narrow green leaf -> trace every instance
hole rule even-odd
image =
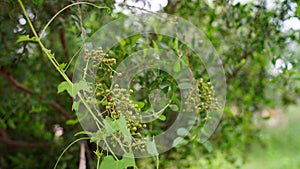
[[[210,142],[208,141],[207,141],[203,143],[204,147],[206,148],[208,152],[212,152],[213,148],[212,150],[212,146]]]
[[[159,48],[157,44],[154,40],[152,40],[153,46],[154,49],[156,54],[160,53],[159,52]]]
[[[158,153],[154,139],[153,141],[150,141],[150,138],[147,139],[146,148],[148,153],[153,156],[157,156],[158,154]]]
[[[175,63],[173,67],[174,72],[180,72],[181,68],[180,61],[179,58]]]
[[[28,41],[36,42],[36,38],[34,37],[30,38],[29,35],[23,35],[19,36],[19,37],[17,41],[17,43]]]
[[[173,49],[177,51],[178,51],[178,38],[176,37],[174,42]]]
[[[71,119],[66,121],[66,125],[74,125],[78,123],[79,122],[78,119],[73,119],[75,120]]]
[[[183,56],[182,59],[183,62],[185,66],[188,66],[189,63],[188,58],[187,56]]]

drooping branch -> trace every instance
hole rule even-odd
[[[2,69],[1,67],[0,74],[1,75],[6,79],[13,85],[17,88],[25,92],[26,93],[30,94],[34,94],[35,92],[27,87],[23,85],[16,80],[9,74],[6,72],[4,66]]]
[[[59,104],[57,102],[53,101],[52,103],[51,101],[51,106],[62,115],[64,116],[66,120],[72,119],[71,118],[70,116],[65,109]]]
[[[12,147],[16,147],[29,148],[41,146],[48,146],[48,144],[44,143],[37,142],[33,143],[33,142],[31,143],[24,141],[15,140],[11,139],[7,132],[7,131],[0,127],[0,133],[1,135],[0,140],[5,144],[8,146]]]
[[[31,95],[35,93],[35,91],[25,86],[19,82],[12,76],[8,73],[6,72],[5,67],[2,67],[0,70],[0,75],[10,82],[12,85],[24,92]],[[71,119],[71,117],[67,112],[61,105],[54,101],[50,103],[52,107],[53,108],[58,112],[65,117],[66,121],[67,120]]]

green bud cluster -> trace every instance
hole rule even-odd
[[[207,82],[205,81],[201,78],[202,79],[197,80],[197,84],[199,91],[199,97],[201,101],[200,100],[199,108],[200,114],[203,113],[205,113],[206,115],[204,120],[207,120],[211,117],[207,116],[207,112],[209,110],[216,110],[220,107],[218,107],[217,99],[213,96],[215,96],[214,89],[211,82]]]
[[[199,89],[196,87],[192,88],[188,90],[188,95],[184,97],[185,101],[182,108],[183,113],[186,112],[197,112],[199,111],[199,107],[198,106],[200,101],[199,96]]]
[[[130,96],[133,92],[134,91],[121,88],[116,84],[114,89],[112,91],[114,98],[114,103],[116,106],[117,110],[125,116],[126,120],[127,127],[130,131],[131,135],[137,138],[141,138],[141,133],[139,132],[147,127],[147,125],[146,124],[142,124],[140,121],[142,120],[142,118],[140,114],[141,109],[138,106],[138,105],[132,103],[131,99],[130,101]]]
[[[103,59],[108,57],[108,54],[105,54],[100,46],[98,49],[94,50],[86,50],[85,53],[84,59],[87,60],[91,60],[102,61]]]

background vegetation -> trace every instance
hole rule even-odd
[[[296,121],[297,113],[297,106],[282,115],[289,120],[283,127],[277,126],[272,128],[264,127],[274,114],[269,110],[285,109],[292,104],[296,104],[300,93],[299,49],[299,30],[287,27],[285,23],[293,19],[300,18],[300,3],[292,0],[272,1],[255,1],[247,3],[241,3],[225,0],[210,2],[199,0],[172,0],[159,11],[182,17],[190,21],[205,33],[221,57],[226,75],[227,89],[227,102],[223,117],[217,129],[209,141],[202,145],[192,143],[174,149],[160,156],[160,168],[263,168],[267,166],[281,168],[300,168],[298,139],[296,132],[299,127]],[[75,114],[72,110],[72,100],[65,91],[57,95],[57,86],[64,80],[51,64],[37,43],[25,41],[20,43],[16,43],[21,35],[33,36],[19,4],[13,0],[5,0],[0,2],[0,36],[1,40],[0,49],[0,93],[0,168],[52,168],[61,152],[73,141],[77,138],[74,134],[82,130]],[[131,3],[121,5],[111,0],[91,2],[97,5],[110,8],[111,13],[104,9],[100,10],[88,5],[80,5],[69,8],[55,19],[48,28],[45,35],[41,39],[47,48],[51,49],[59,63],[69,63],[86,39],[108,22],[123,16],[131,12],[141,12],[139,7],[133,7]],[[55,0],[51,1],[32,0],[23,2],[30,19],[39,34],[51,17],[64,7],[75,2]],[[72,146],[60,161],[59,168],[77,168],[80,156],[80,143]],[[87,168],[96,168],[95,144],[83,142],[86,148]],[[155,164],[152,158],[137,160],[137,167],[142,168],[154,168]],[[121,53],[125,55],[137,49],[131,47],[132,51],[127,51],[120,47],[112,49],[112,55],[117,56]],[[55,131],[62,126],[64,134],[55,136]],[[73,63],[66,73],[71,79],[73,70]],[[282,163],[278,164],[278,160],[274,163],[273,159],[284,159]],[[147,1],[143,1],[147,5],[151,5]],[[165,39],[166,43],[173,39]],[[292,25],[300,23],[295,21]]]

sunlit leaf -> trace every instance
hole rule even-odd
[[[178,58],[173,67],[174,72],[180,72],[181,68],[180,61]]]
[[[57,87],[58,92],[57,90],[57,92],[58,94],[66,90],[71,97],[72,95],[72,84],[71,86],[68,82],[65,81],[61,82]]]

